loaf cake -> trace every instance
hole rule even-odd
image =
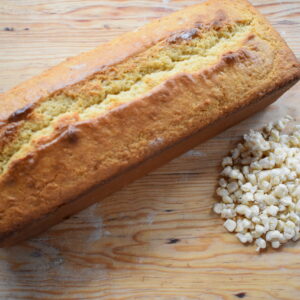
[[[145,26],[134,32],[128,33],[91,51],[70,59],[36,77],[25,82],[0,96],[0,242],[2,246],[7,246],[34,235],[106,196],[137,178],[271,103],[300,78],[300,67],[294,55],[280,36],[263,17],[245,0],[211,0],[182,10]]]

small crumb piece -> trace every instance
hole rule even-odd
[[[262,238],[258,238],[258,240],[257,238],[255,242],[257,246],[257,247],[256,251],[260,251],[260,249],[265,249],[266,247],[266,241]]]
[[[234,181],[235,182],[232,182],[227,185],[227,189],[230,194],[235,192],[239,187],[238,183]]]
[[[267,215],[274,216],[276,216],[279,210],[279,208],[278,207],[274,205],[271,205],[267,207],[264,211]]]
[[[272,231],[268,231],[266,235],[266,240],[269,241],[278,240],[282,238],[282,232],[281,234],[278,230],[274,230]]]
[[[227,187],[227,181],[223,178],[222,177],[219,181],[219,183],[220,187],[225,188]]]
[[[253,238],[251,234],[249,233],[241,234],[243,233],[238,233],[236,234],[237,238],[241,241],[239,242],[246,243],[251,243],[253,240]]]
[[[233,232],[234,231],[236,227],[236,223],[235,221],[231,219],[227,219],[224,223],[224,226],[229,232]]]
[[[260,236],[265,233],[265,227],[261,225],[257,224],[255,227],[255,232]]]
[[[233,162],[233,161],[231,157],[225,157],[222,162],[222,165],[223,167],[228,166],[232,166]]]
[[[276,249],[280,247],[281,245],[279,241],[274,241],[271,243],[272,247],[272,248],[276,248]]]
[[[221,214],[221,213],[223,209],[223,204],[221,203],[215,203],[214,208],[213,209],[216,214]]]

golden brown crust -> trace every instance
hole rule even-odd
[[[92,187],[104,182],[142,162],[172,145],[232,113],[245,107],[271,93],[286,86],[300,78],[300,67],[293,54],[279,36],[262,17],[246,1],[212,0],[190,8],[148,25],[139,31],[127,34],[112,42],[64,63],[4,94],[0,100],[0,119],[3,123],[0,127],[0,134],[4,142],[13,135],[9,130],[13,132],[36,104],[44,97],[75,82],[83,80],[109,65],[115,64],[144,50],[158,41],[169,37],[170,44],[183,36],[190,36],[194,34],[193,28],[213,24],[217,27],[229,22],[239,22],[243,14],[252,14],[255,31],[248,35],[237,49],[224,53],[214,65],[194,73],[179,73],[155,88],[149,93],[133,101],[118,106],[95,119],[76,122],[76,116],[72,116],[72,122],[66,119],[61,121],[56,129],[55,134],[39,140],[34,150],[24,157],[13,161],[0,179],[0,237],[8,236],[64,205]]]
[[[91,188],[79,196],[65,203],[50,210],[35,221],[28,224],[21,224],[19,229],[1,236],[0,243],[0,247],[12,246],[19,242],[36,235],[53,225],[67,218],[73,214],[87,207],[95,202],[95,199],[100,200],[118,190],[127,184],[144,175],[181,154],[222,131],[227,128],[243,120],[252,114],[264,108],[273,102],[295,83],[295,79],[283,87],[269,93],[246,106],[239,109],[223,117],[203,128],[191,135],[166,148],[159,152],[155,153],[147,159],[143,160],[140,164],[132,166],[123,172],[120,172],[110,179],[103,182],[98,185]]]

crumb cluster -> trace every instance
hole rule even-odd
[[[236,148],[232,150],[230,156],[225,157],[222,162],[223,169],[217,190],[220,201],[214,205],[214,211],[226,220],[223,226],[230,232],[234,232],[239,240],[243,243],[256,243],[258,252],[270,245],[274,248],[278,248],[283,244],[291,240],[297,241],[300,237],[300,125],[296,125],[288,135],[283,132],[287,124],[292,118],[288,116],[278,121],[267,124],[260,132],[252,130],[244,136],[243,142],[239,143]]]

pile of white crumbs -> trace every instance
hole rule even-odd
[[[238,144],[236,148],[231,151],[231,156],[225,157],[222,163],[223,169],[217,193],[222,200],[214,205],[214,211],[226,220],[223,226],[230,232],[235,232],[238,239],[243,243],[256,243],[258,251],[267,247],[268,243],[274,248],[278,248],[283,244],[291,240],[297,241],[300,237],[300,125],[296,125],[289,134],[284,134],[283,130],[292,118],[288,116],[278,121],[267,125],[260,131],[251,131],[245,135],[242,143]]]

